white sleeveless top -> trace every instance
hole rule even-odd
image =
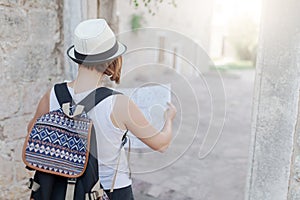
[[[122,138],[124,131],[120,129],[115,127],[111,121],[110,116],[113,106],[114,95],[108,97],[102,101],[90,111],[89,110],[88,116],[92,119],[96,133],[98,152],[99,173],[100,181],[104,189],[111,189],[113,179],[117,163],[118,154]],[[114,189],[122,188],[133,184],[128,174],[128,166],[125,149],[122,149],[121,154],[120,162],[117,175],[115,184]],[[75,94],[73,88],[68,87],[70,93],[75,103],[79,103],[82,99],[88,95],[92,90],[86,91],[81,93]],[[60,108],[59,104],[54,91],[53,87],[50,94],[50,111],[56,110]]]

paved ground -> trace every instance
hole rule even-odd
[[[192,78],[188,81],[193,85],[196,85],[194,93],[198,97],[193,101],[193,94],[188,92],[192,88],[186,86],[184,82],[178,79],[174,81],[174,77],[169,77],[168,81],[172,81],[172,86],[181,102],[181,109],[176,120],[174,141],[166,153],[162,154],[156,153],[137,153],[132,156],[132,163],[134,182],[133,187],[136,200],[170,200],[184,199],[197,200],[239,200],[243,199],[246,181],[248,158],[248,151],[250,139],[250,132],[251,110],[254,79],[254,70],[244,70],[242,71],[232,71],[222,74],[226,96],[226,104],[227,114],[225,120],[225,125],[220,139],[217,145],[209,156],[204,159],[199,159],[199,151],[201,143],[207,130],[211,130],[204,148],[207,151],[217,136],[217,133],[221,126],[223,119],[224,97],[220,89],[220,78],[213,73],[209,73],[204,76],[211,88],[211,93],[216,92],[211,103],[208,91],[200,78]],[[197,101],[199,105],[199,110],[197,110]],[[200,124],[197,130],[197,123]],[[168,79],[167,74],[165,79]]]

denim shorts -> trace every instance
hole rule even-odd
[[[134,200],[132,189],[131,185],[123,188],[116,189],[115,188],[111,194],[109,190],[105,190],[106,193],[110,199],[111,200]]]

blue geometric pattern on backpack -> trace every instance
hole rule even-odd
[[[75,176],[83,172],[88,153],[88,138],[91,126],[91,121],[84,112],[82,114],[72,118],[66,116],[61,109],[47,113],[40,117],[36,122],[30,133],[27,145],[26,147],[25,158],[28,163],[32,166],[58,174]]]

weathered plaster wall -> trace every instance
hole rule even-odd
[[[295,181],[293,177],[294,172],[294,160],[293,151],[300,145],[295,141],[298,130],[296,126],[297,122],[299,94],[300,68],[299,57],[300,59],[300,11],[299,13],[300,2],[296,0],[263,0],[263,13],[259,49],[259,55],[257,63],[255,94],[253,107],[252,130],[252,139],[251,146],[249,175],[246,196],[245,200],[271,200],[300,199],[291,193],[299,192],[300,183]],[[299,151],[294,153],[299,155]],[[290,195],[288,194],[290,187]]]
[[[21,152],[26,132],[26,128],[27,124],[32,117],[37,106],[39,100],[46,90],[52,86],[54,82],[61,81],[63,76],[63,39],[62,26],[63,28],[62,15],[63,1],[57,0],[0,0],[0,81],[1,93],[0,118],[0,199],[28,199],[29,192],[24,185],[29,176],[21,159]]]

